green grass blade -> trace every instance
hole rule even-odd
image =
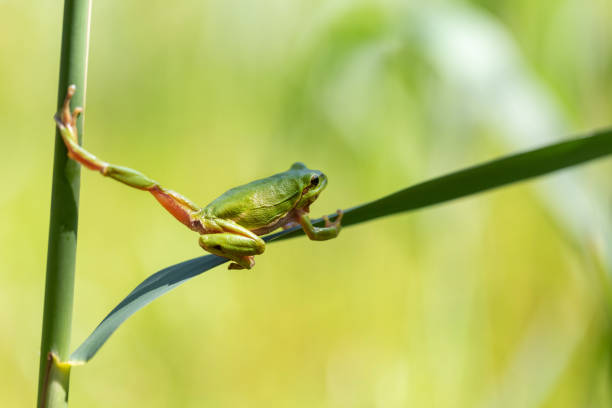
[[[380,217],[433,205],[523,180],[535,177],[601,157],[612,154],[612,128],[592,135],[550,145],[530,151],[509,156],[442,176],[407,188],[377,200],[346,210],[342,225],[348,226]],[[131,315],[163,294],[190,279],[228,260],[211,255],[207,255],[171,266],[149,277],[129,294],[100,324],[78,349],[69,357],[72,364],[82,364],[91,359],[115,330]],[[304,234],[300,227],[295,227],[263,238],[267,242],[289,238]],[[312,223],[321,224],[323,219],[318,219]]]

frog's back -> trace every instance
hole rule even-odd
[[[263,179],[257,180],[247,184],[230,189],[206,206],[205,211],[206,215],[231,220],[246,228],[251,230],[271,225],[289,212],[296,204],[300,198],[301,190],[298,180],[294,177],[289,177],[285,172]]]

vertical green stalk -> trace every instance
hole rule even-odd
[[[68,357],[71,330],[77,233],[80,178],[80,169],[77,163],[67,158],[67,152],[60,135],[56,129],[50,222],[47,263],[38,391],[38,407],[54,408],[67,406],[70,370],[67,365],[58,364],[51,356],[64,362]],[[73,106],[85,106],[85,95],[91,9],[91,0],[65,0],[64,9],[58,97],[57,108],[60,109],[69,84],[76,84],[77,92],[73,99]],[[84,115],[80,115],[77,123],[79,143],[82,136]]]

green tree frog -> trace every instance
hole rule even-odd
[[[266,243],[260,236],[279,228],[288,228],[299,224],[311,240],[327,240],[337,237],[341,228],[342,211],[338,209],[335,221],[331,222],[324,216],[325,226],[319,228],[313,226],[308,216],[310,205],[316,200],[327,185],[327,178],[321,171],[308,169],[303,163],[295,163],[287,171],[237,187],[230,189],[206,206],[202,208],[177,192],[163,188],[155,181],[135,170],[102,161],[78,144],[76,122],[78,115],[82,112],[82,108],[77,108],[70,112],[70,101],[76,90],[76,86],[70,85],[61,112],[54,117],[68,152],[68,156],[90,169],[137,189],[149,191],[166,210],[187,227],[200,234],[199,243],[202,248],[210,253],[230,259],[229,269],[250,269],[255,265],[254,256],[264,253]]]

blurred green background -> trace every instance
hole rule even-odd
[[[204,205],[228,188],[281,171],[298,160],[327,173],[331,183],[312,209],[315,216],[368,201],[422,180],[475,163],[612,124],[612,6],[609,0],[493,0],[417,2],[397,1],[202,0],[130,2],[110,0],[93,3],[84,145],[103,159],[137,169]],[[345,229],[337,240],[321,243],[300,239],[271,244],[253,271],[212,270],[156,301],[128,321],[89,364],[72,370],[70,401],[74,407],[225,407],[248,406],[285,407],[595,407],[612,405],[609,263],[611,253],[612,164],[610,159],[542,179],[410,214],[395,216]],[[0,215],[0,327],[0,404],[7,407],[35,405],[50,197],[53,137],[63,2],[0,0]],[[195,235],[166,214],[150,196],[84,170],[82,178],[72,349],[77,347],[111,308],[145,277],[166,266],[202,254]]]

